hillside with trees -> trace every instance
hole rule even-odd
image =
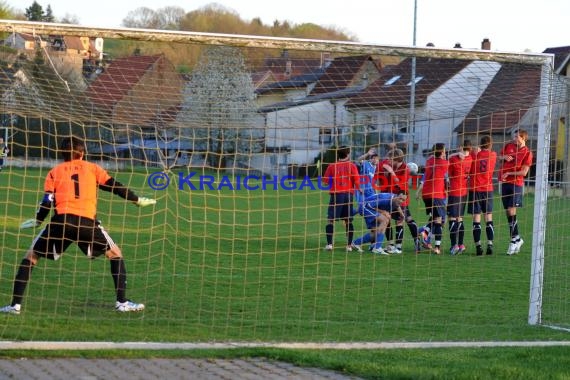
[[[270,25],[263,24],[260,18],[249,20],[243,20],[237,12],[216,3],[212,3],[198,9],[188,12],[178,6],[166,6],[155,10],[145,7],[137,8],[127,14],[122,23],[123,27],[165,30],[174,30],[198,32],[266,36],[329,40],[344,41],[354,41],[355,37],[334,27],[325,27],[310,23],[295,24],[285,20],[276,20]],[[190,72],[198,61],[203,47],[178,44],[170,44],[149,42],[114,40],[106,39],[105,44],[105,51],[110,58],[127,56],[135,54],[148,55],[162,53],[182,72]],[[63,10],[53,9],[48,3],[45,7],[34,0],[31,5],[25,9],[24,15],[19,15],[14,12],[10,13],[7,18],[23,18],[30,21],[35,21],[69,23],[76,23],[77,17],[70,15]],[[278,57],[282,51],[258,49],[254,52],[249,50],[243,52],[247,62],[259,62],[266,57]],[[0,8],[11,9],[0,1]],[[62,18],[58,18],[53,15],[62,13],[66,15]],[[291,57],[296,57],[296,52],[289,52]],[[303,56],[307,57],[307,52],[303,52]]]

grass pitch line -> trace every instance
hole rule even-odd
[[[184,350],[197,349],[220,349],[243,348],[270,348],[293,349],[333,349],[337,350],[370,349],[397,349],[460,348],[505,347],[537,347],[570,346],[570,341],[501,341],[461,342],[366,342],[336,343],[294,342],[286,343],[254,342],[223,342],[201,343],[169,343],[147,342],[52,342],[30,341],[25,342],[19,341],[0,341],[0,350],[106,350],[171,350],[180,349]]]

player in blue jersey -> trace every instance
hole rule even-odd
[[[392,213],[396,212],[400,212],[403,218],[404,213],[401,208],[402,203],[406,202],[407,196],[404,194],[382,193],[376,193],[366,198],[362,205],[362,213],[364,217],[366,225],[370,232],[354,240],[352,244],[352,249],[359,252],[363,251],[361,247],[362,243],[372,243],[371,250],[374,254],[389,255],[383,250],[382,245],[384,240],[386,228],[390,222]]]
[[[361,192],[356,192],[356,200],[359,206],[367,197],[376,194],[375,184],[377,167],[379,162],[379,156],[374,148],[372,148],[367,152],[358,158],[359,163],[360,183]]]

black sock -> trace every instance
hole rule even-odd
[[[492,242],[494,239],[494,226],[493,221],[488,221],[486,224],[486,234],[488,242]]]
[[[416,239],[418,236],[418,227],[416,222],[414,221],[416,220],[412,220],[408,222],[407,223],[408,227],[413,238]]]
[[[354,228],[353,223],[349,222],[346,227],[347,237],[347,241],[348,245],[351,245],[353,240],[354,232]]]
[[[332,244],[333,242],[334,225],[332,224],[327,224],[325,229],[326,233],[327,244]]]
[[[33,268],[31,261],[24,257],[20,265],[14,281],[12,304],[13,307],[16,304],[21,304],[26,287],[31,275],[31,272]]]
[[[117,301],[122,303],[127,301],[126,294],[126,288],[127,278],[126,269],[123,258],[116,258],[110,260],[111,274],[113,278],[114,283],[116,292],[116,297]]]

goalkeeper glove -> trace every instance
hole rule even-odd
[[[156,204],[156,201],[157,200],[144,197],[139,197],[136,203],[135,204],[139,207],[145,207],[147,206]]]
[[[36,227],[42,224],[41,223],[35,219],[29,219],[25,221],[20,225],[20,229],[24,229]]]

